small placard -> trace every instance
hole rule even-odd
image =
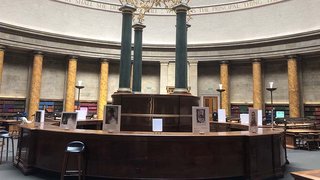
[[[162,132],[163,130],[163,119],[161,118],[153,118],[152,121],[152,128],[153,132]]]
[[[207,107],[199,107],[193,106],[192,109],[192,115],[193,129],[193,133],[206,133],[210,132],[209,121],[209,108]]]
[[[87,112],[87,108],[84,109],[80,108],[80,110],[76,110],[77,113],[78,111],[78,120],[86,120]]]
[[[76,112],[63,112],[62,115],[60,123],[60,127],[62,128],[69,129],[73,130],[76,129],[77,125],[77,119],[78,113]]]
[[[258,126],[262,126],[263,124],[263,119],[262,110],[258,110]]]
[[[45,115],[45,111],[43,110],[37,110],[35,113],[34,122],[37,123],[43,123],[44,121]]]
[[[253,133],[256,133],[258,129],[258,125],[257,127],[258,121],[258,109],[249,108],[249,131]]]
[[[103,128],[104,131],[113,132],[120,132],[121,114],[121,106],[119,105],[106,105],[104,109],[104,113]]]
[[[241,124],[245,124],[248,125],[249,123],[249,114],[240,114],[240,118]]]
[[[226,114],[225,109],[218,109],[218,122],[225,123],[226,121]]]

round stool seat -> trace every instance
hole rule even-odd
[[[1,133],[0,136],[0,138],[11,138],[12,136],[8,133]]]
[[[79,153],[84,151],[85,147],[84,143],[80,141],[73,141],[69,143],[68,144],[66,148],[66,152],[73,153]]]
[[[0,133],[1,134],[10,133],[6,130],[2,130],[1,128]]]

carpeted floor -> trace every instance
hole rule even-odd
[[[285,175],[281,180],[290,180],[294,178],[290,175],[290,172],[295,171],[309,170],[316,169],[320,169],[320,151],[295,150],[288,149],[288,158],[290,162],[290,164],[286,166],[286,170]],[[42,172],[38,172],[34,174],[26,176],[21,173],[17,168],[13,166],[11,161],[10,161],[12,157],[10,156],[8,162],[3,162],[0,166],[0,179],[7,180],[21,180],[19,179],[28,180],[52,180],[59,179],[59,174],[55,173]]]

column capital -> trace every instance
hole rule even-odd
[[[284,57],[288,58],[286,59],[288,60],[292,59],[296,59],[296,61],[299,57],[299,55],[288,55]]]
[[[32,52],[34,56],[39,55],[44,56],[44,53],[41,51],[34,51]]]
[[[191,26],[188,22],[186,25],[187,29],[191,27]]]
[[[189,63],[189,65],[198,65],[198,61],[196,60],[192,60],[188,61]]]
[[[135,31],[139,30],[138,31],[140,30],[141,32],[146,26],[141,23],[137,23],[133,25],[132,28],[134,28]]]
[[[185,12],[191,9],[188,5],[184,3],[181,3],[177,5],[172,8],[172,10],[173,10],[177,13],[181,12]]]
[[[219,62],[221,63],[219,64],[229,64],[229,61],[225,60],[223,60]]]
[[[78,60],[78,56],[74,55],[68,55],[68,57],[69,61],[71,59]]]
[[[160,61],[160,65],[168,65],[169,63],[169,61]]]
[[[109,63],[110,61],[106,58],[100,58],[100,62],[101,64],[105,63]]]
[[[252,63],[261,63],[262,59],[263,58],[254,58],[253,60],[252,58]]]
[[[2,45],[0,45],[0,51],[5,51],[6,47]]]
[[[131,14],[136,11],[136,8],[132,5],[130,4],[126,4],[124,5],[120,8],[118,9],[121,11],[123,12],[121,13],[127,13]]]

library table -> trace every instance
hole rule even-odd
[[[164,132],[160,133],[146,132],[131,132],[110,133],[100,130],[92,130],[80,129],[72,130],[62,129],[49,123],[46,123],[38,125],[30,124],[21,125],[21,134],[19,142],[16,160],[17,167],[25,174],[31,173],[35,169],[47,170],[60,173],[63,159],[64,149],[68,142],[76,140],[83,141],[86,145],[86,160],[87,164],[86,175],[92,177],[97,177],[123,179],[192,179],[239,178],[254,179],[273,178],[283,176],[285,163],[284,148],[284,133],[282,129],[278,129],[272,130],[268,128],[259,128],[258,133],[251,133],[247,131],[217,132],[211,132],[207,134],[194,134],[190,132]],[[76,160],[71,158],[70,161],[70,166],[76,166]]]

